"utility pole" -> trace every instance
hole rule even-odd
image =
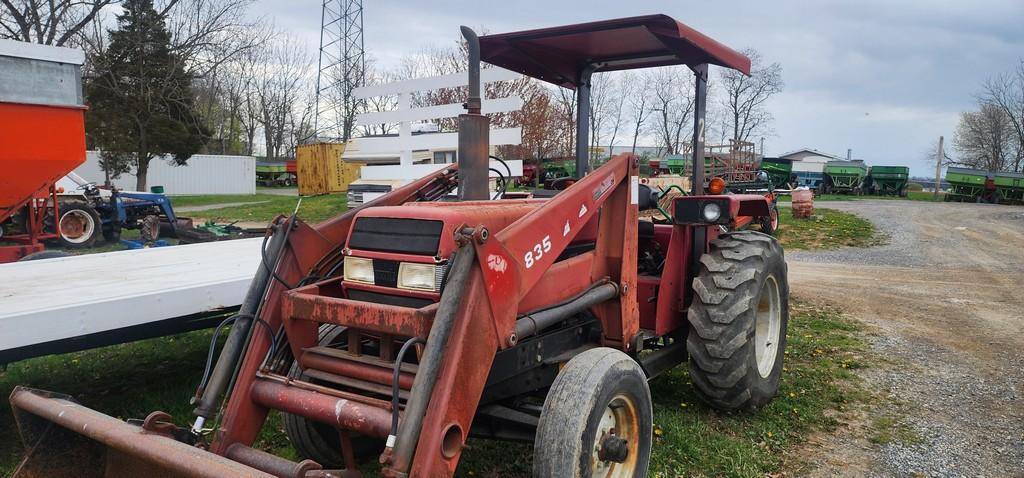
[[[941,177],[941,169],[944,157],[943,150],[943,136],[940,136],[936,156],[935,185],[933,195],[933,200],[938,200],[938,195],[940,187]]]

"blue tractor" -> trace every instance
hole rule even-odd
[[[60,215],[55,224],[61,231],[60,245],[69,248],[87,248],[93,246],[101,234],[107,242],[118,242],[123,229],[138,229],[142,240],[147,243],[156,241],[160,235],[161,224],[169,224],[171,236],[177,233],[177,220],[170,200],[165,194],[102,189],[72,173],[59,183],[66,189],[58,195],[60,202]]]

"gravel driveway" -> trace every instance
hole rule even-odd
[[[829,437],[817,438],[808,453],[816,476],[1024,476],[1024,240],[1024,207],[886,200],[819,203],[823,207],[852,212],[872,221],[889,239],[889,244],[873,248],[788,253],[792,294],[807,300],[823,300],[840,306],[877,330],[872,347],[892,364],[866,371],[868,386],[886,398],[858,423]],[[867,441],[867,422],[896,409],[912,439],[896,440],[877,446]]]

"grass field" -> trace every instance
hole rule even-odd
[[[251,204],[183,213],[180,215],[202,219],[211,219],[221,222],[232,222],[237,221],[266,223],[279,214],[290,215],[298,202],[299,197],[265,194],[243,196],[179,196],[172,199],[174,206],[193,206],[245,202],[256,203]],[[303,198],[298,216],[309,223],[317,223],[347,210],[347,198],[345,194],[333,194]]]
[[[792,303],[784,376],[779,397],[767,407],[754,413],[727,414],[714,411],[696,398],[684,364],[651,383],[655,404],[655,438],[650,477],[715,476],[760,477],[799,468],[801,464],[785,453],[810,433],[831,430],[842,420],[843,412],[866,396],[852,370],[870,363],[858,325],[833,310]],[[186,425],[191,417],[189,401],[200,376],[212,332],[202,331],[76,353],[38,358],[12,364],[0,374],[0,394],[6,398],[16,384],[71,394],[83,404],[119,418],[141,418],[157,408],[171,413],[178,425]],[[471,439],[457,476],[467,477],[529,477],[531,448],[527,445]],[[0,476],[9,475],[16,466],[22,449],[7,402],[0,406]],[[284,436],[279,416],[272,416],[257,444],[260,448],[295,459],[295,453]]]
[[[791,250],[806,249],[829,249],[841,247],[867,247],[881,243],[885,240],[870,222],[853,214],[826,208],[815,208],[814,217],[809,219],[794,219],[790,207],[782,207],[779,212],[780,224],[776,236],[785,249]]]

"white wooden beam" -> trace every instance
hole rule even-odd
[[[413,122],[439,118],[446,118],[459,116],[465,112],[463,104],[459,103],[448,104],[392,111],[360,113],[357,117],[357,123],[362,124],[371,124]],[[483,100],[481,109],[484,114],[509,112],[519,110],[523,105],[523,99],[517,96],[504,98]]]
[[[404,80],[382,85],[375,85],[360,87],[353,90],[354,98],[363,99],[380,96],[396,95],[405,92],[425,91],[446,88],[466,86],[468,82],[468,71],[434,77]],[[517,79],[521,74],[497,67],[481,69],[481,83],[487,83],[501,81],[512,81]]]
[[[354,145],[354,150],[361,154],[366,153],[385,153],[403,151],[446,149],[455,149],[458,145],[458,132],[414,135],[408,138],[396,137],[366,137],[353,139]],[[521,142],[521,127],[494,129],[490,130],[490,145],[518,144]]]

